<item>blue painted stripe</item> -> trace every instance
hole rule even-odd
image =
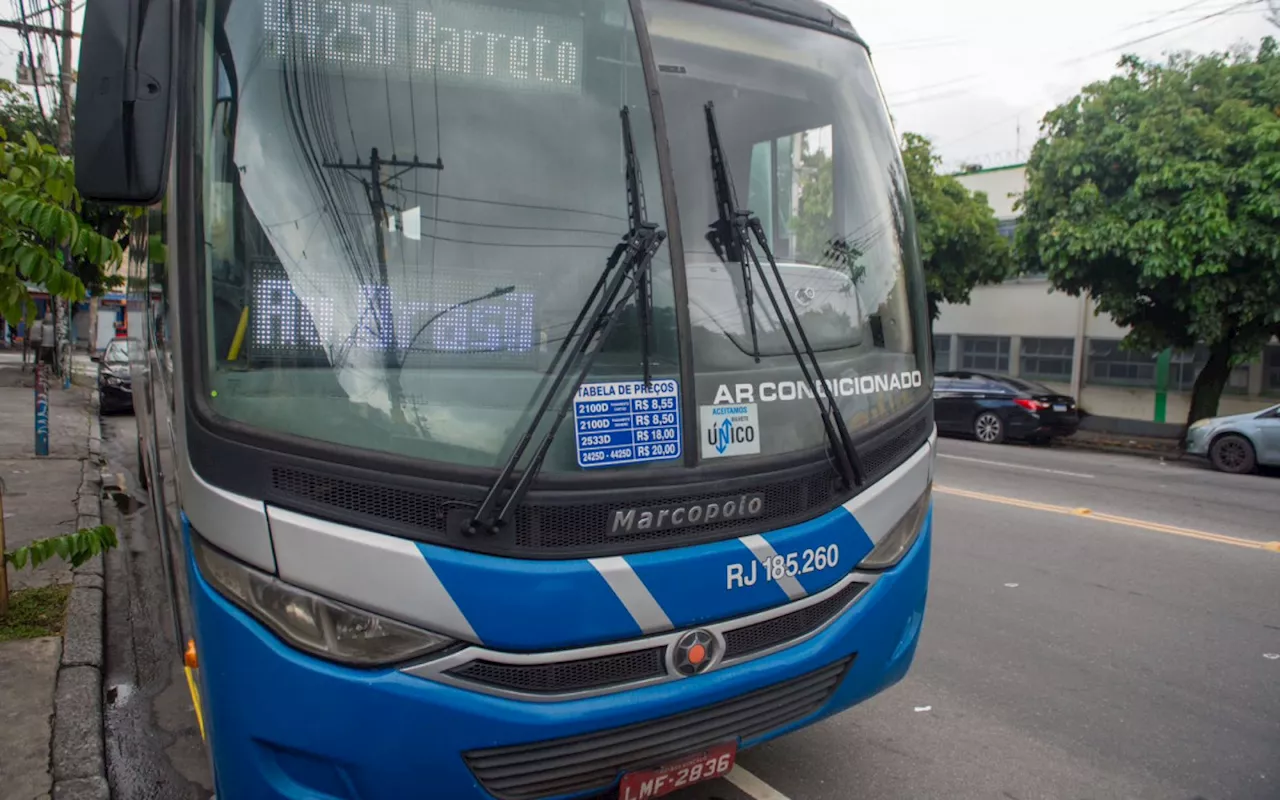
[[[641,636],[640,628],[598,571],[587,560],[535,561],[495,557],[419,543],[424,557],[485,646],[501,650],[526,651],[557,649]]]
[[[678,629],[742,615],[776,606],[790,601],[783,589],[772,580],[765,577],[763,566],[739,539],[719,543],[627,556],[626,559]],[[813,520],[768,533],[763,536],[780,556],[795,552],[802,568],[804,551],[835,544],[838,549],[837,565],[795,576],[808,593],[814,593],[839,581],[872,549],[872,543],[853,516],[841,508]],[[755,584],[730,586],[728,575],[730,565],[741,565],[748,580],[755,562]]]

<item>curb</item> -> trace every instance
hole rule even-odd
[[[1137,446],[1130,446],[1106,443],[1107,442],[1073,441],[1068,437],[1055,444],[1065,449],[1085,450],[1126,455],[1164,461],[1176,461],[1184,458],[1185,454],[1179,452],[1176,448],[1162,449],[1150,449]]]
[[[110,794],[106,773],[102,697],[104,657],[104,562],[101,554],[74,570],[61,658],[56,684],[52,748],[53,800],[109,800]],[[91,395],[88,439],[89,457],[82,462],[82,477],[76,498],[77,529],[101,525],[101,427],[98,412],[100,399],[95,389]]]

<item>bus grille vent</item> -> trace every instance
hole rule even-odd
[[[927,437],[931,420],[922,417],[885,442],[865,453],[863,457],[863,465],[868,479],[873,481],[888,473],[900,463],[908,452],[914,452]]]
[[[748,740],[794,723],[818,711],[834,693],[854,657],[849,657],[802,676],[702,708],[627,726],[573,737],[464,753],[465,761],[485,790],[501,800],[520,800],[608,789],[624,771],[654,767],[730,739]]]
[[[649,679],[665,677],[664,647],[657,647],[565,662],[534,664],[506,664],[481,660],[471,662],[460,668],[448,671],[450,675],[480,684],[529,693],[556,694],[615,686]]]
[[[725,660],[735,659],[793,641],[823,626],[843,611],[867,588],[868,584],[853,582],[831,597],[797,611],[740,628],[725,631]]]

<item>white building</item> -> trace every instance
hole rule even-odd
[[[1170,369],[1165,420],[1156,420],[1156,354],[1121,350],[1119,344],[1127,332],[1106,315],[1095,315],[1092,302],[1086,296],[1074,297],[1054,291],[1044,277],[1024,276],[996,286],[975,288],[969,305],[943,305],[934,329],[937,370],[968,369],[995,371],[1035,380],[1077,397],[1080,406],[1091,415],[1146,421],[1184,422],[1195,377],[1208,355],[1205,347],[1191,353],[1174,353]],[[1260,409],[1280,401],[1280,343],[1273,342],[1258,359],[1234,369],[1219,406],[1220,415]],[[1026,186],[1025,165],[1019,164],[957,175],[970,191],[985,191],[1003,233],[1012,238],[1018,214],[1013,205]]]

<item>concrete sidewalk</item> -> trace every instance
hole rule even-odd
[[[102,561],[100,557],[74,571],[58,558],[35,569],[8,570],[10,591],[50,585],[72,585],[63,636],[0,642],[0,792],[6,800],[31,800],[35,798],[107,798],[102,759],[101,702],[102,620]],[[0,477],[3,481],[6,545],[10,550],[36,540],[100,524],[98,454],[92,440],[98,429],[92,389],[95,365],[84,355],[76,356],[74,385],[65,390],[55,381],[49,390],[49,456],[38,458],[34,455],[34,408],[33,373],[21,369],[20,354],[0,353]]]

